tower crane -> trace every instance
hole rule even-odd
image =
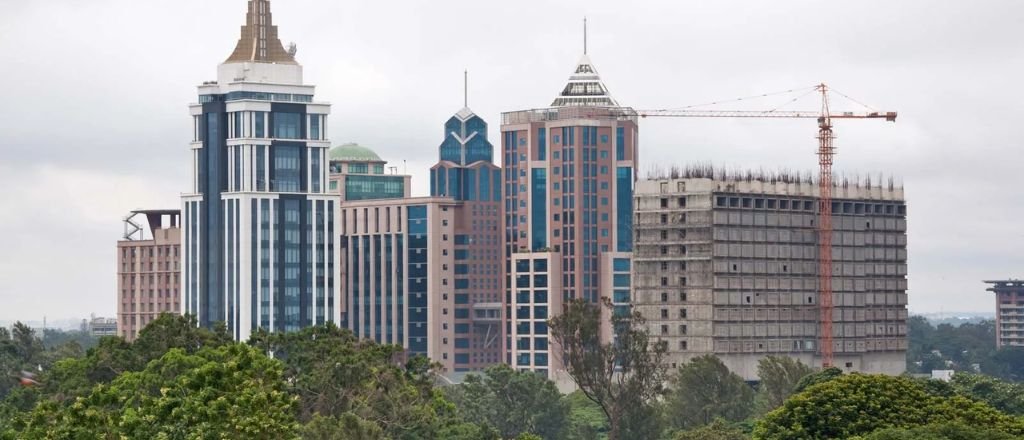
[[[818,92],[821,97],[820,109],[816,111],[798,111],[773,109],[761,111],[751,110],[697,110],[690,107],[676,110],[638,110],[637,114],[642,117],[754,118],[794,118],[817,119],[818,125],[818,135],[819,189],[818,256],[819,276],[820,318],[820,342],[823,368],[833,366],[833,348],[832,332],[833,310],[832,279],[832,199],[833,177],[832,168],[835,151],[832,119],[883,119],[894,123],[898,113],[872,110],[865,112],[831,112],[829,102],[829,92],[838,93],[823,83],[807,89],[807,93]],[[860,104],[855,100],[839,93],[842,96]],[[733,101],[740,101],[748,98],[741,98]],[[794,92],[791,90],[779,93]]]

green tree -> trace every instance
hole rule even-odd
[[[567,438],[571,440],[595,440],[605,437],[608,430],[608,420],[598,405],[586,397],[581,391],[577,390],[563,397],[562,400],[570,407]]]
[[[433,388],[434,365],[422,357],[413,357],[403,367],[397,363],[403,351],[399,346],[377,344],[371,340],[360,340],[349,331],[328,324],[307,328],[293,332],[272,334],[260,331],[254,334],[249,343],[261,351],[271,353],[285,364],[284,374],[290,391],[299,398],[299,422],[308,422],[317,414],[326,417],[340,418],[348,413],[378,425],[387,438],[396,440],[436,437],[439,429],[456,421],[454,405]]]
[[[218,438],[296,439],[298,425],[294,418],[295,399],[286,393],[281,364],[242,344],[232,344],[215,348],[205,348],[192,355],[176,348],[150,363],[141,371],[123,373],[110,383],[96,385],[91,393],[68,404],[50,400],[42,401],[27,418],[18,437],[26,439],[63,438],[117,439],[124,438],[193,438],[197,439]]]
[[[648,405],[662,394],[666,366],[663,361],[667,347],[663,341],[654,341],[643,325],[644,321],[639,312],[627,313],[614,312],[609,299],[604,297],[599,305],[581,299],[570,301],[561,314],[549,320],[549,327],[557,347],[564,352],[564,362],[567,372],[585,396],[598,405],[609,421],[608,440],[616,440],[622,438],[623,421],[629,412]],[[607,319],[606,313],[611,315],[611,324],[616,334],[616,342],[606,341],[602,335],[602,322]]]
[[[749,436],[740,429],[731,426],[722,419],[716,419],[709,424],[692,430],[679,432],[673,438],[673,440],[748,440]]]
[[[300,428],[300,435],[303,440],[333,440],[337,439],[356,440],[386,440],[383,430],[375,423],[368,421],[350,413],[345,413],[340,418],[324,417],[318,414],[313,416],[311,420]]]
[[[878,430],[861,438],[864,440],[1009,440],[1018,439],[1019,437],[984,427],[972,427],[956,424],[942,423],[944,424],[934,424],[913,428],[891,428]]]
[[[531,372],[520,372],[502,364],[487,368],[483,375],[468,375],[463,384],[449,387],[449,396],[456,406],[461,417],[470,422],[494,427],[503,438],[513,438],[522,433],[532,433],[547,439],[557,439],[562,437],[569,411],[569,405],[561,399],[561,394],[550,380]]]
[[[829,381],[840,377],[844,374],[842,370],[836,367],[829,367],[805,376],[798,381],[792,393],[800,393],[811,386]]]
[[[710,423],[714,419],[720,418],[730,421],[739,421],[751,416],[753,408],[754,391],[741,377],[731,372],[715,355],[705,355],[693,359],[679,368],[671,379],[671,386],[667,400],[667,418],[671,427],[679,429],[690,429]]]
[[[1024,434],[1024,421],[1002,413],[986,404],[960,396],[944,397],[929,394],[922,385],[909,378],[859,374],[853,373],[811,386],[802,392],[789,398],[782,407],[771,412],[757,423],[754,433],[756,439],[821,439],[844,438],[869,434],[876,430],[890,428],[911,428],[939,422],[959,423],[971,427],[984,427],[1015,435]]]
[[[949,384],[956,393],[984,402],[1001,411],[1015,415],[1024,415],[1024,385],[1016,383],[1006,382],[989,376],[958,372],[953,377]]]
[[[762,414],[780,406],[793,393],[801,379],[814,372],[812,368],[795,359],[784,356],[768,356],[759,360],[757,369],[760,383],[755,401],[758,412]]]

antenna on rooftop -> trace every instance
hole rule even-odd
[[[588,18],[584,17],[583,22],[583,31],[584,55],[588,54],[587,53],[587,19]]]
[[[467,69],[465,70],[464,71],[464,107],[468,107],[468,69]]]

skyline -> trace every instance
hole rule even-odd
[[[311,0],[275,4],[275,20],[284,42],[296,41],[309,83],[318,85],[317,98],[335,104],[331,128],[333,145],[354,141],[373,148],[392,165],[413,175],[413,195],[428,194],[428,168],[437,154],[438,127],[462,104],[462,71],[469,68],[469,106],[491,123],[489,137],[495,138],[500,112],[545,106],[556,95],[582,51],[582,17],[589,17],[589,54],[618,102],[638,109],[668,108],[811,85],[824,79],[850,95],[876,106],[901,112],[897,125],[837,123],[837,172],[895,175],[906,186],[909,209],[910,311],[919,313],[948,309],[990,311],[993,298],[985,292],[981,279],[1015,277],[1024,257],[1013,255],[1009,240],[1024,238],[1013,220],[1024,213],[1009,175],[1024,153],[982,141],[1009,136],[1012,125],[981,111],[955,118],[977,118],[977,150],[999,160],[983,162],[951,128],[969,126],[942,112],[961,108],[940,104],[950,96],[925,96],[926,86],[950,75],[964,82],[949,95],[998,89],[1021,69],[1021,52],[986,43],[963,47],[964,28],[940,29],[941,18],[964,13],[1005,20],[1020,16],[1022,7],[954,10],[948,6],[930,8],[923,17],[940,19],[916,32],[895,32],[899,20],[923,16],[905,3],[887,8],[898,12],[871,32],[850,32],[818,72],[784,65],[798,56],[776,52],[777,60],[758,60],[780,40],[793,44],[814,33],[814,25],[766,37],[754,32],[768,23],[756,21],[732,47],[714,38],[681,48],[708,55],[694,70],[657,68],[688,60],[643,54],[678,36],[647,3],[621,16],[600,2],[577,10],[560,4],[555,18],[543,19],[544,30],[528,37],[475,23],[417,14],[416,7],[387,16],[364,4],[349,12],[336,5],[321,5],[328,11],[310,14]],[[115,307],[114,242],[120,237],[121,217],[136,208],[173,208],[188,179],[189,104],[197,84],[212,77],[237,40],[239,2],[183,2],[171,12],[123,1],[98,2],[87,8],[66,0],[43,6],[20,3],[0,23],[7,38],[0,46],[15,54],[15,68],[0,73],[2,82],[21,84],[3,106],[6,121],[0,128],[0,145],[14,146],[0,169],[6,190],[0,205],[27,207],[0,213],[0,232],[14,238],[0,260],[0,296],[6,301],[0,319],[30,319],[45,313],[56,319],[72,313],[110,316]],[[655,163],[713,162],[726,167],[814,170],[813,122],[643,120],[640,140],[640,177]],[[865,63],[868,54],[843,46],[857,40],[866,47],[879,37],[894,45],[880,55],[889,62],[911,53],[913,40],[934,38],[942,30],[940,42],[929,41],[929,52],[950,42],[951,57],[999,63],[988,82],[963,66],[944,66],[951,71],[913,76],[947,53],[916,53],[918,65]],[[395,29],[414,22],[411,33],[426,41],[413,42],[388,33],[363,41],[335,37],[355,35],[387,17],[396,19]],[[128,20],[121,29],[92,29],[95,39],[75,39],[79,16],[116,18],[118,10]],[[852,14],[872,12],[868,6],[792,6],[775,14],[838,9]],[[40,20],[70,24],[53,30],[54,41],[28,38]],[[1006,118],[1022,109],[1020,101],[974,105],[978,108],[1010,107],[997,113]],[[974,176],[975,182],[945,182],[936,172],[959,168],[958,176]],[[700,14],[725,21],[728,11],[720,5],[701,5]],[[413,49],[452,48],[452,40],[465,44],[430,58]],[[733,61],[709,55],[722,46],[738,50]],[[56,264],[68,277],[45,277],[45,263]],[[510,50],[539,56],[512,66]],[[653,39],[627,29],[638,23],[648,23]],[[681,14],[686,25],[707,26],[697,14]],[[324,29],[325,17],[340,17],[345,25]],[[59,121],[62,127],[46,129],[46,138],[38,136],[45,121]],[[756,18],[765,5],[747,9],[740,18]],[[165,41],[154,36],[174,33],[177,27],[190,30]],[[1009,36],[992,41],[1020,48]],[[488,9],[466,2],[467,14]],[[57,107],[52,99],[32,99],[51,94],[62,97]],[[973,30],[998,34],[1000,25]],[[471,27],[457,33],[451,25],[456,22]],[[741,74],[744,64],[764,69]],[[960,218],[948,215],[951,207],[962,209]],[[764,148],[748,146],[755,140],[766,143]],[[814,109],[813,98],[799,108]]]

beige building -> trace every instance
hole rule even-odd
[[[162,313],[180,313],[180,249],[181,245],[180,210],[139,210],[131,213],[124,221],[125,230],[123,240],[117,242],[118,276],[117,334],[129,341],[134,340],[142,329]],[[138,221],[140,215],[146,219],[148,227]]]
[[[1013,279],[1004,279],[1002,280],[989,280],[983,282],[992,286],[985,290],[995,293],[996,307],[996,344],[997,348],[1016,346],[1024,346],[1024,281]]]
[[[643,314],[653,335],[669,342],[669,362],[678,365],[698,355],[714,354],[745,379],[756,379],[757,360],[768,355],[786,355],[820,367],[820,309],[818,295],[817,230],[818,184],[787,176],[749,175],[739,178],[705,170],[689,170],[690,178],[664,178],[638,181],[636,191],[636,238],[633,272],[635,309]],[[833,188],[833,332],[835,365],[849,371],[898,374],[905,369],[907,302],[906,207],[901,187],[851,184]]]

